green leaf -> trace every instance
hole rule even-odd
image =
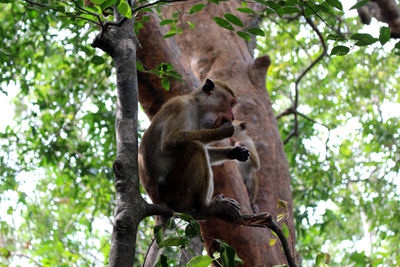
[[[304,17],[307,18],[308,18],[315,14],[315,13],[311,8],[307,7],[304,9]]]
[[[283,222],[282,226],[282,230],[286,238],[290,237],[289,236],[289,230],[285,222],[284,224]]]
[[[383,45],[389,41],[391,35],[391,31],[389,27],[381,27],[380,30],[379,40],[382,45]]]
[[[117,1],[118,0],[106,0],[108,1],[104,1],[101,5],[102,6],[100,6],[102,10],[104,10],[109,7],[113,6]]]
[[[139,60],[136,60],[136,65],[137,71],[144,72],[145,70],[142,64]]]
[[[100,65],[104,63],[105,61],[106,60],[102,57],[96,55],[92,57],[91,62],[96,65]]]
[[[172,30],[168,32],[162,37],[165,38],[169,38],[177,34],[177,31],[176,30]]]
[[[126,1],[127,0],[120,0],[120,1],[117,7],[118,12],[125,17],[130,18],[132,18],[132,13],[131,9],[129,5]]]
[[[220,26],[226,29],[230,30],[234,30],[233,26],[226,20],[218,17],[214,17],[213,20]]]
[[[339,45],[337,46],[336,46],[332,49],[331,54],[332,55],[338,55],[340,56],[348,54],[350,50],[348,47]]]
[[[318,256],[316,258],[316,263],[315,261],[316,266],[320,266],[323,262],[324,258],[324,255],[322,254],[318,254]]]
[[[239,17],[236,16],[232,14],[228,13],[226,14],[224,14],[225,19],[232,23],[232,24],[242,27],[244,26],[242,22]]]
[[[272,246],[276,243],[277,239],[270,239],[269,245]]]
[[[283,8],[278,4],[272,1],[266,1],[265,4],[275,11],[279,16],[283,16],[285,14]]]
[[[235,265],[235,252],[233,248],[228,245],[228,244],[225,243],[220,245],[224,248],[223,252],[221,253],[221,257],[223,264],[223,266],[232,267],[236,266]]]
[[[106,1],[104,0],[91,0],[91,3],[98,5],[100,5],[104,2]]]
[[[205,4],[199,3],[201,4],[194,5],[189,11],[190,14],[193,14],[200,11],[204,8]]]
[[[394,48],[399,49],[400,49],[400,41],[396,43],[394,47]]]
[[[189,237],[200,236],[201,234],[200,227],[199,223],[194,220],[191,220],[187,226],[186,225],[185,231],[185,235]]]
[[[285,14],[292,14],[299,13],[301,12],[299,8],[298,10],[298,8],[289,6],[290,7],[284,7],[283,10]]]
[[[189,222],[191,221],[195,221],[193,217],[191,215],[183,213],[176,213],[177,216],[185,221]]]
[[[161,82],[162,87],[167,91],[171,90],[170,89],[170,82],[168,78],[166,77],[164,77]]]
[[[359,2],[358,2],[353,6],[349,9],[351,10],[352,9],[357,9],[363,6],[369,2],[371,1],[369,0],[363,0]]]
[[[372,44],[378,41],[378,39],[373,37],[369,34],[365,33],[358,33],[351,36],[351,39],[359,41],[355,43],[355,45],[362,46],[364,46]]]
[[[265,36],[265,35],[264,31],[258,28],[249,28],[245,30],[254,35]]]
[[[213,260],[214,259],[206,255],[200,255],[202,256],[197,256],[193,258],[188,262],[186,266],[191,267],[208,267],[211,263]]]
[[[156,239],[157,244],[160,244],[158,243],[162,242],[163,238],[163,230],[162,226],[155,226],[153,231],[155,239]]]
[[[251,35],[248,34],[248,33],[241,31],[237,31],[239,32],[236,32],[238,36],[244,39],[248,42],[251,40]]]
[[[195,28],[195,26],[192,22],[188,21],[186,21],[190,28],[193,29]]]
[[[174,20],[170,19],[164,19],[166,20],[162,20],[159,24],[160,26],[161,24],[161,26],[170,24],[174,22]]]
[[[158,245],[161,247],[180,246],[185,246],[187,242],[187,240],[185,238],[181,237],[173,237],[171,238],[165,239],[161,242]]]
[[[237,8],[236,10],[243,13],[251,13],[255,14],[257,13],[253,10],[249,8]],[[243,1],[242,3],[244,3]]]
[[[343,10],[343,7],[340,1],[338,0],[326,0],[326,2],[330,4],[340,10]]]

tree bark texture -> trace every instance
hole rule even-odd
[[[240,17],[246,26],[254,19],[235,11],[240,5],[239,1],[222,2],[218,5],[204,1],[205,6],[203,10],[194,14],[188,14],[188,10],[200,1],[189,1],[163,9],[164,18],[171,18],[172,12],[181,11],[179,19],[182,23],[183,34],[164,39],[160,36],[169,30],[161,27],[153,14],[151,20],[145,24],[139,35],[142,48],[138,50],[138,57],[148,69],[164,62],[172,64],[179,73],[183,75],[184,83],[175,82],[171,84],[171,90],[167,92],[161,87],[159,78],[139,73],[139,99],[150,119],[163,103],[171,97],[188,92],[199,86],[207,78],[224,81],[238,93],[238,103],[234,118],[248,122],[249,134],[254,140],[261,160],[261,169],[257,172],[260,188],[256,203],[262,211],[270,212],[275,217],[286,210],[277,207],[278,199],[288,202],[288,218],[285,222],[290,230],[289,243],[294,251],[295,242],[292,200],[288,165],[265,83],[267,70],[270,64],[270,59],[267,55],[254,60],[251,55],[244,40],[237,36],[235,32],[224,29],[215,24],[212,18],[217,16],[222,18],[224,13],[232,13]],[[246,266],[269,266],[287,263],[278,241],[273,247],[269,245],[270,239],[276,238],[269,230],[235,225],[216,219],[212,219],[200,223],[206,248],[210,255],[217,249],[215,239],[221,239],[233,246],[238,254],[244,261]],[[247,192],[237,169],[237,164],[232,161],[213,168],[214,176],[215,192],[236,199],[241,205],[241,214],[251,214],[252,212]],[[195,29],[189,29],[187,21],[195,24]]]
[[[133,20],[127,20],[122,27],[112,27],[106,30],[105,29],[94,39],[93,46],[101,49],[113,57],[117,78],[117,111],[115,124],[117,140],[117,157],[113,165],[115,177],[116,195],[115,214],[109,259],[109,266],[132,266],[134,261],[137,229],[140,221],[146,214],[146,203],[141,197],[139,190],[138,165],[137,116],[138,110],[137,105],[138,101],[137,84],[136,65],[131,63],[136,61],[137,40],[133,28]]]

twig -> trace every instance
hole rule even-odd
[[[325,20],[318,14],[319,13],[315,11],[313,7],[308,4],[305,0],[301,0],[301,2],[302,2],[309,7],[318,18],[330,29],[337,34],[342,37],[344,37],[343,34],[338,31],[325,22]]]
[[[298,128],[298,115],[315,122],[315,121],[309,118],[303,114],[300,114],[297,110],[298,106],[299,92],[299,85],[301,81],[308,72],[327,54],[327,46],[323,36],[316,26],[310,18],[306,18],[306,21],[311,27],[318,36],[320,40],[323,50],[321,54],[304,70],[302,72],[296,80],[295,83],[295,98],[291,107],[288,108],[283,112],[275,118],[279,119],[282,117],[290,114],[294,114],[294,125],[293,129],[290,133],[285,139],[283,143],[284,145],[294,136],[298,136],[299,133]]]
[[[152,3],[146,4],[145,4],[134,9],[132,9],[132,16],[137,12],[142,9],[148,7],[156,5],[160,3],[168,3],[179,2],[183,2],[187,0],[160,0]],[[126,17],[124,17],[118,21],[106,21],[104,24],[104,28],[111,26],[121,27],[126,21],[128,18]]]
[[[96,17],[98,20],[100,25],[103,26],[103,23],[99,15],[99,14],[92,12],[82,7],[76,0],[72,0],[73,4],[74,2],[75,4],[78,8],[79,9],[85,13]]]
[[[282,230],[279,226],[273,219],[272,215],[269,213],[259,213],[261,214],[249,215],[241,215],[241,219],[235,223],[240,224],[246,226],[259,227],[263,227],[263,228],[267,227],[274,231],[277,235],[281,243],[288,263],[290,267],[297,267],[291,252],[290,249],[289,244]]]
[[[101,20],[100,16],[97,14],[89,11],[80,6],[75,0],[72,0],[81,11],[82,9],[83,13],[85,13],[94,16],[99,20],[99,23],[95,21],[88,18],[85,18],[78,15],[75,15],[69,12],[62,12],[59,10],[54,8],[50,5],[39,3],[29,0],[23,0],[26,2],[34,6],[45,7],[43,8],[48,8],[53,11],[63,13],[61,14],[65,14],[65,16],[58,16],[61,17],[66,17],[80,19],[88,21],[96,24],[97,25],[102,26],[103,22]],[[66,4],[70,6],[72,6],[71,5],[63,1],[58,0],[58,1]],[[80,12],[78,13],[82,14],[82,12]]]
[[[39,3],[29,0],[23,0],[26,2],[31,3],[29,4],[34,5],[42,7],[47,7],[47,8],[51,6],[45,4]]]

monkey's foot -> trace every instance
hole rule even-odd
[[[226,198],[223,194],[219,194],[215,196],[215,197],[211,202],[209,207],[210,209],[210,213],[214,215],[219,218],[220,218],[229,222],[234,222],[240,219],[241,216],[240,211],[240,207],[239,203],[235,200],[230,198]]]
[[[245,147],[240,146],[236,146],[230,151],[228,157],[231,159],[236,159],[240,161],[244,162],[248,160],[250,154],[249,150]]]

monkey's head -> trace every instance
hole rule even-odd
[[[246,122],[237,120],[235,120],[234,119],[233,124],[235,128],[235,132],[232,138],[234,142],[240,141],[239,142],[244,140],[247,138],[248,138]]]
[[[201,106],[204,110],[204,119],[208,127],[206,128],[217,128],[221,127],[224,123],[232,123],[234,119],[233,108],[236,104],[236,95],[234,91],[228,86],[224,83],[220,81],[214,81],[207,79],[205,83],[201,89],[201,94],[200,98]]]

